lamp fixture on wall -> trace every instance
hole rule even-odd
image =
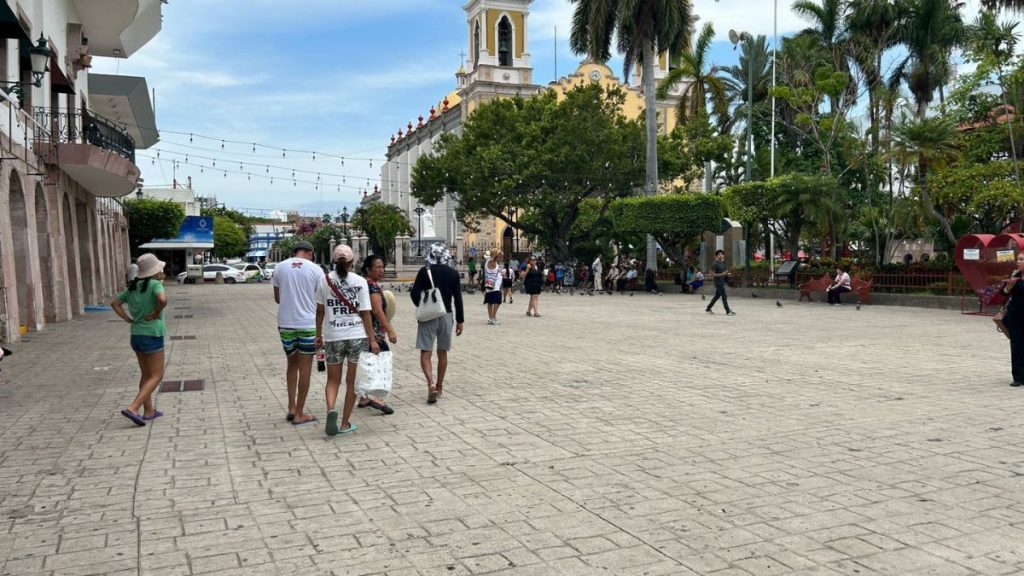
[[[44,35],[41,32],[36,44],[29,49],[30,55],[31,69],[33,81],[31,83],[19,82],[0,81],[0,88],[8,95],[14,94],[18,97],[20,107],[24,105],[25,90],[27,86],[41,87],[44,76],[49,69],[48,64],[54,53],[49,47]]]

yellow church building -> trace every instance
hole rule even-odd
[[[573,74],[556,79],[546,86],[534,85],[528,34],[529,7],[533,0],[471,0],[463,7],[467,15],[468,62],[456,72],[456,87],[428,111],[395,132],[388,145],[385,163],[381,167],[380,201],[397,206],[407,215],[415,230],[412,252],[416,253],[415,245],[441,241],[458,248],[484,250],[512,246],[519,252],[528,248],[524,240],[513,240],[515,233],[500,220],[488,219],[477,224],[477,231],[463,231],[455,216],[457,199],[449,196],[434,206],[421,206],[411,194],[411,176],[414,165],[421,156],[431,153],[438,138],[445,133],[460,133],[463,124],[477,107],[491,100],[519,96],[527,98],[551,89],[562,95],[575,88],[588,83],[598,83],[607,88],[620,88],[626,95],[621,111],[631,119],[642,118],[645,105],[638,65],[632,82],[622,82],[605,64],[587,60],[581,63]],[[678,85],[668,99],[657,103],[660,132],[667,133],[676,128],[676,109],[683,89]],[[663,52],[655,69],[656,79],[660,81],[668,73],[670,56]]]

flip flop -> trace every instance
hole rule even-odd
[[[290,422],[294,421],[295,415],[291,413],[288,413],[286,416],[286,421]]]
[[[339,429],[338,435],[343,435],[352,433],[358,429],[358,426],[354,423],[350,422],[348,428],[343,429]]]
[[[427,402],[429,404],[434,404],[437,402],[438,392],[434,389],[432,387],[428,393]]]
[[[138,426],[146,426],[145,421],[142,416],[141,416],[126,409],[124,409],[119,413],[129,419],[133,422]]]
[[[295,420],[291,421],[293,426],[298,426],[318,422],[317,418],[314,416],[310,416],[310,418],[301,421]]]
[[[164,415],[161,411],[157,410],[155,410],[153,415],[151,416],[147,416],[143,415],[143,420],[147,421],[155,419]]]
[[[334,436],[339,433],[338,422],[339,415],[337,411],[329,411],[327,415],[325,430],[325,433],[329,436]]]
[[[375,409],[381,412],[385,415],[389,415],[394,413],[394,409],[384,403],[375,400],[371,400],[365,405]],[[440,390],[439,393],[440,396]]]

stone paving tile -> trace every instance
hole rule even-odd
[[[31,335],[0,374],[0,574],[209,574],[536,575],[1012,574],[1024,572],[1024,447],[1008,382],[1006,344],[984,319],[942,311],[867,306],[861,309],[734,298],[739,317],[706,316],[694,297],[543,296],[544,319],[524,318],[521,304],[502,307],[500,328],[487,326],[476,296],[468,297],[467,330],[455,343],[444,399],[428,407],[415,352],[412,310],[401,292],[392,417],[356,409],[357,434],[328,440],[317,426],[293,427],[284,422],[285,395],[270,286],[168,286],[172,306],[186,305],[193,318],[169,319],[170,335],[197,335],[197,339],[168,342],[167,379],[205,379],[206,391],[159,394],[157,402],[166,416],[139,430],[116,414],[131,396],[139,374],[123,328],[97,313]],[[315,374],[308,408],[323,417],[323,374]]]

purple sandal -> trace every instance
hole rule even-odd
[[[153,415],[151,416],[147,416],[143,415],[143,420],[148,421],[158,418],[164,415],[161,411],[157,410],[155,410]]]
[[[131,420],[138,426],[146,426],[145,421],[143,417],[126,409],[122,409],[120,413],[127,418]]]

